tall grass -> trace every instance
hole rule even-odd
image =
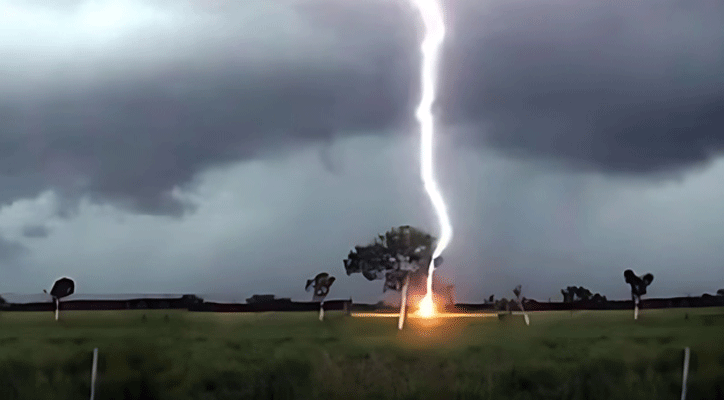
[[[647,310],[634,322],[630,312],[598,311],[531,313],[531,326],[526,326],[519,317],[422,321],[411,320],[406,330],[398,333],[395,319],[354,318],[331,312],[323,323],[312,313],[225,314],[154,311],[89,312],[65,312],[56,324],[51,313],[0,313],[0,399],[81,399],[89,396],[92,348],[99,347],[97,399],[112,399],[466,399],[652,399],[679,398],[684,346],[692,347],[688,399],[724,399],[724,309]]]

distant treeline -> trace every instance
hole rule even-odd
[[[282,311],[319,311],[320,302],[294,302],[288,299],[270,299],[266,301],[255,301],[244,303],[223,303],[207,302],[194,295],[185,295],[178,298],[164,298],[160,299],[148,298],[129,300],[71,300],[59,303],[62,310],[128,310],[159,309],[184,309],[197,312],[259,312]],[[584,300],[573,302],[540,302],[524,298],[523,303],[526,311],[579,310],[617,310],[634,308],[632,300],[622,301]],[[724,307],[724,296],[714,296],[706,294],[700,297],[684,297],[643,299],[640,308],[658,309],[667,308],[708,307]],[[368,312],[399,312],[398,307],[382,303],[372,304],[353,303],[352,300],[328,300],[323,303],[324,309],[329,311]],[[519,309],[515,302],[506,300],[493,303],[477,304],[458,303],[454,306],[446,306],[445,311],[515,311]],[[53,302],[17,304],[4,302],[0,297],[0,311],[46,311],[51,312],[55,310]]]
[[[103,310],[144,310],[167,309],[185,309],[189,311],[204,312],[258,312],[281,311],[319,311],[320,302],[293,302],[288,299],[270,299],[266,301],[259,301],[257,297],[246,303],[224,303],[206,302],[194,295],[185,295],[178,298],[149,298],[126,300],[69,300],[60,302],[60,308],[65,311],[72,310],[80,311]],[[51,302],[17,304],[0,301],[0,311],[47,311],[51,312],[55,310],[55,305]],[[324,302],[323,308],[330,311],[341,310],[350,310],[351,300],[330,300]]]
[[[574,301],[576,302],[540,302],[529,299],[524,299],[523,304],[526,311],[582,310],[613,310],[632,309],[634,305],[632,300],[615,301],[597,299]],[[724,307],[724,296],[714,296],[706,294],[700,297],[684,297],[641,299],[640,308],[658,309],[669,308],[712,307]],[[495,310],[499,311],[508,310],[515,311],[519,307],[512,301],[505,302],[497,302],[493,304],[456,304],[454,309],[462,311],[468,311]]]
[[[63,310],[120,310],[143,309],[189,309],[195,305],[202,304],[204,300],[194,295],[184,295],[177,298],[147,298],[124,300],[76,300],[60,301],[60,308]],[[0,311],[55,311],[55,306],[51,301],[45,302],[21,303],[11,303],[5,302],[0,296]]]

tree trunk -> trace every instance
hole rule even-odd
[[[407,274],[403,285],[401,296],[401,305],[398,323],[398,330],[401,330],[403,328],[406,317],[407,311],[407,292],[409,284],[409,274]]]
[[[636,320],[638,319],[639,307],[639,301],[637,297],[634,300],[634,319]]]
[[[525,311],[521,300],[518,299],[518,304],[523,314],[526,325],[530,325],[528,314]]]

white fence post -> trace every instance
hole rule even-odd
[[[685,400],[686,398],[687,384],[688,374],[690,355],[690,348],[686,346],[685,351],[684,364],[683,371],[682,392],[681,396],[681,400]]]
[[[97,364],[98,352],[98,348],[94,348],[93,353],[92,371],[91,378],[91,389],[90,400],[94,400],[95,390],[95,385],[97,373]]]

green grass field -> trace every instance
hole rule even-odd
[[[405,331],[397,332],[395,318],[356,318],[332,312],[320,323],[315,313],[223,314],[167,311],[65,312],[57,323],[51,313],[0,313],[0,399],[89,399],[92,348],[99,347],[99,375],[95,399],[501,399],[678,399],[680,395],[684,346],[690,346],[692,353],[687,399],[724,399],[724,308],[702,309],[643,310],[639,320],[633,321],[632,312],[606,311],[555,312],[531,313],[531,326],[525,326],[522,317],[441,319],[436,321],[411,320]]]

